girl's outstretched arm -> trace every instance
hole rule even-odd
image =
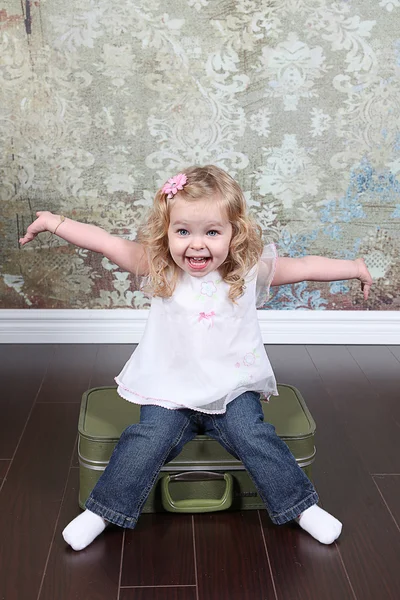
[[[68,242],[89,250],[100,253],[123,269],[137,275],[146,275],[148,271],[148,264],[142,244],[113,236],[101,228],[93,225],[81,223],[68,218],[63,218],[48,211],[36,212],[38,218],[28,227],[25,236],[19,240],[20,245],[24,245],[34,239],[38,233],[48,231],[57,235]]]
[[[352,260],[331,259],[319,256],[307,256],[300,258],[278,258],[275,273],[271,285],[276,286],[304,281],[333,281],[353,279],[359,279],[361,283],[361,287],[364,293],[364,300],[368,298],[370,288],[373,282],[363,258]]]

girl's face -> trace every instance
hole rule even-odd
[[[220,209],[217,202],[210,199],[191,201],[187,201],[177,197],[174,202],[170,214],[170,223],[168,231],[169,249],[175,263],[186,272],[195,277],[201,277],[219,268],[226,259],[228,255],[232,233],[232,227],[227,217]]]

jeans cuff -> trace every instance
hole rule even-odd
[[[95,500],[90,496],[87,500],[84,507],[109,522],[121,527],[133,529],[135,527],[137,522],[137,518],[127,516],[123,514],[106,507]]]
[[[279,525],[284,524],[293,520],[299,516],[303,512],[308,508],[318,503],[319,499],[317,492],[313,492],[313,493],[293,507],[284,512],[277,515],[270,515],[270,518],[273,523]]]

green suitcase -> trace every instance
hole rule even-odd
[[[164,465],[144,507],[142,512],[207,512],[221,510],[235,510],[258,509],[264,507],[252,481],[241,462],[231,455],[216,441],[204,435],[198,435],[184,447],[180,454],[170,462]],[[82,509],[86,500],[108,463],[113,450],[123,430],[129,425],[139,421],[140,406],[126,401],[117,394],[116,387],[92,388],[83,394],[79,422],[78,450],[80,469],[79,505]],[[262,403],[265,421],[274,424],[277,433],[287,444],[300,466],[310,479],[316,451],[314,443],[315,423],[299,391],[291,385],[278,384],[279,397],[271,397],[270,401]]]

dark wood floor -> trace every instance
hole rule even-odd
[[[317,423],[317,456],[314,468],[315,482],[324,507],[345,523],[339,542],[329,547],[319,544],[295,526],[272,526],[264,511],[199,515],[143,514],[135,531],[109,530],[84,551],[76,554],[63,543],[60,531],[78,513],[77,496],[79,472],[75,449],[79,406],[82,391],[93,386],[110,385],[134,347],[124,345],[0,345],[1,398],[0,455],[0,600],[346,600],[399,600],[400,591],[400,346],[274,346],[266,347],[279,381],[299,387]]]

